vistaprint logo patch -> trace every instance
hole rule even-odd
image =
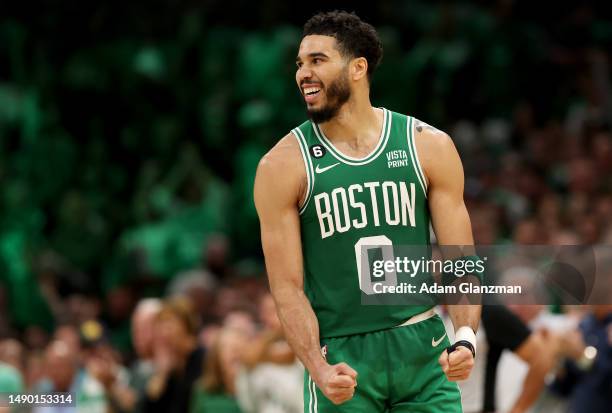
[[[406,150],[394,150],[386,153],[388,164],[388,168],[408,167],[408,156]]]

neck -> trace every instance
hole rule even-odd
[[[196,348],[197,347],[197,343],[195,339],[191,338],[185,343],[185,347],[183,348],[184,354],[186,357],[190,355]]]
[[[382,127],[382,117],[377,109],[373,108],[367,95],[364,97],[355,96],[343,105],[336,116],[332,119],[319,125],[327,137],[332,141],[350,141],[356,146],[360,146],[373,140],[377,141]]]
[[[195,339],[190,339],[185,342],[183,346],[179,348],[180,369],[182,370],[184,367],[187,360],[190,355],[195,349],[197,345]]]

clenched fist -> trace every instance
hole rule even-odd
[[[318,371],[316,375],[312,375],[316,385],[331,402],[338,405],[351,399],[355,392],[357,372],[345,363],[340,363],[333,365],[328,365]]]
[[[454,382],[466,380],[471,372],[474,364],[474,358],[471,351],[467,348],[463,346],[458,346],[452,353],[448,354],[446,350],[439,356],[439,363],[448,379],[450,381]]]

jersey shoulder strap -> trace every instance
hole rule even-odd
[[[403,124],[406,125],[405,130],[406,132],[402,134],[404,137],[408,150],[409,156],[418,181],[426,198],[427,198],[427,182],[425,178],[424,172],[420,162],[415,142],[416,130],[415,128],[417,124],[421,124],[422,122],[412,116],[404,115]]]
[[[313,192],[315,177],[313,163],[310,151],[317,149],[311,145],[312,139],[311,125],[310,121],[306,121],[291,131],[295,138],[298,142],[305,169],[307,178],[307,182],[306,195],[303,202],[299,207],[299,214],[301,215],[307,207]]]

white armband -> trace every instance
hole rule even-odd
[[[473,345],[475,353],[477,351],[476,336],[474,332],[471,327],[467,326],[463,326],[456,330],[455,335],[455,343],[459,341],[463,340],[467,341]]]

